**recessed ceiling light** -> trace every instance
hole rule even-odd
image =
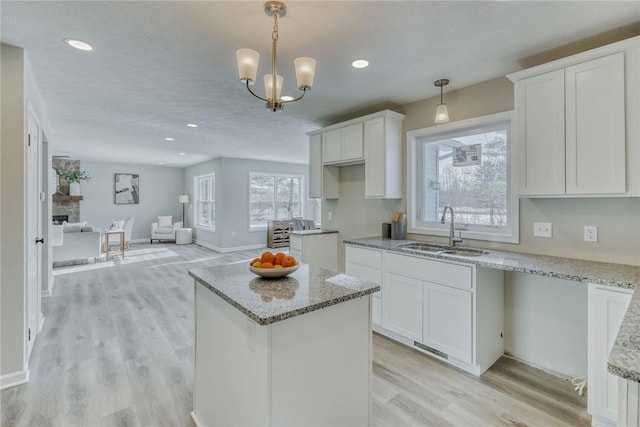
[[[178,153],[178,155],[183,156],[187,154],[183,152],[179,152],[181,153]]]
[[[170,137],[165,138],[166,141],[175,141],[175,139]]]
[[[283,101],[292,101],[294,98],[291,96],[282,96],[281,99]]]
[[[366,68],[369,64],[369,62],[367,60],[363,59],[359,59],[354,61],[353,61],[351,65],[355,68]]]
[[[74,39],[66,38],[68,39],[64,39],[65,43],[66,43],[70,46],[80,50],[86,51],[90,51],[94,48],[89,44],[83,41]]]
[[[162,162],[158,162],[158,165],[163,165],[166,163]]]
[[[197,124],[189,123],[185,126],[189,127],[196,128],[199,126]]]

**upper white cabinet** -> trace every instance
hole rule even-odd
[[[402,198],[402,122],[405,115],[386,110],[314,131],[308,133],[310,140],[310,197],[338,198],[339,167],[365,163],[365,197],[370,198]]]
[[[537,196],[640,195],[640,129],[637,118],[640,113],[640,85],[636,76],[640,73],[640,36],[516,73],[507,76],[515,83],[515,105],[517,125],[517,146],[519,186],[520,195]]]

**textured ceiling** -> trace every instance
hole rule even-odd
[[[283,94],[295,94],[294,57],[312,56],[318,61],[314,88],[302,101],[287,105],[281,113],[271,113],[238,82],[234,52],[241,47],[253,48],[262,54],[256,91],[262,92],[261,76],[269,72],[271,21],[263,12],[263,2],[247,1],[223,2],[152,1],[130,2],[64,1],[1,1],[1,42],[24,47],[45,103],[51,125],[49,137],[57,154],[67,154],[79,159],[186,166],[217,157],[235,157],[307,163],[307,132],[362,109],[385,103],[401,105],[439,94],[432,81],[445,77],[452,81],[447,90],[457,89],[521,69],[518,61],[546,50],[640,21],[640,2],[568,2],[489,2],[425,1],[349,2],[288,1],[288,15],[280,22],[279,71],[285,78]],[[87,53],[75,50],[62,43],[64,38],[77,38],[91,43],[95,50]],[[359,71],[349,66],[353,59],[366,57],[372,65]],[[187,128],[185,123],[198,123],[198,129]],[[175,142],[166,142],[165,137],[175,138]]]

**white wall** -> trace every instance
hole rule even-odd
[[[193,177],[216,171],[216,229],[215,233],[202,229],[196,229],[195,234],[197,240],[223,250],[237,249],[239,248],[266,245],[267,237],[266,230],[249,232],[249,211],[248,204],[249,172],[303,175],[304,185],[303,199],[307,201],[308,189],[308,165],[230,158],[222,158],[202,163],[185,169],[185,190],[193,201]],[[305,215],[311,212],[311,204],[305,203]],[[193,223],[193,206],[191,202],[189,222]]]
[[[127,217],[134,217],[132,240],[148,240],[150,236],[151,223],[157,221],[157,217],[161,215],[182,215],[182,205],[178,203],[178,198],[184,188],[184,176],[182,168],[159,166],[81,161],[81,168],[87,169],[91,177],[91,181],[82,181],[81,186],[81,192],[83,199],[80,203],[80,215],[81,221],[86,221],[91,225],[104,229],[108,227],[113,219],[123,219]],[[130,205],[114,204],[114,173],[130,173],[139,175],[139,203]]]

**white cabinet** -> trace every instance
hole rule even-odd
[[[337,271],[338,267],[337,262],[337,253],[338,247],[337,238],[338,232],[317,234],[297,234],[293,231],[290,237],[290,253],[299,260],[306,263],[333,271]]]
[[[640,66],[640,37],[631,39],[508,75],[515,84],[515,104],[517,128],[516,149],[517,153],[520,195],[539,196],[640,195],[640,185],[636,182],[640,176],[640,131],[637,118],[640,113],[640,85],[637,78]]]
[[[345,274],[378,284],[382,284],[382,253],[380,250],[357,247],[346,245],[345,250]],[[381,312],[382,308],[381,295],[381,290],[372,294],[372,321],[375,326],[381,325],[382,321],[382,316]]]
[[[363,128],[362,123],[358,123],[328,131],[322,133],[323,153],[323,163],[350,162],[359,160],[363,160],[364,155],[363,142]]]
[[[619,377],[609,373],[607,369],[607,360],[630,301],[633,291],[626,289],[593,284],[589,284],[588,299],[588,382],[589,386],[588,401],[588,411],[592,416],[592,424],[597,426],[616,425],[618,402]]]
[[[453,288],[424,281],[423,296],[423,336],[422,343],[426,345],[469,364],[473,364],[473,345],[472,292]]]
[[[384,302],[382,310],[382,325],[389,330],[413,341],[422,342],[422,323],[423,309],[422,305],[423,289],[423,285],[421,280],[409,277],[392,272],[385,272],[383,278],[385,285],[382,292],[382,298]]]
[[[339,167],[365,163],[365,198],[402,198],[402,122],[405,115],[386,110],[306,133],[310,138],[310,187],[310,197],[339,198]]]
[[[337,199],[339,195],[339,171],[338,167],[332,166],[324,166],[322,158],[322,134],[316,134],[309,137],[309,198],[314,198]]]
[[[364,145],[365,167],[365,198],[402,198],[402,121],[405,116],[387,114],[382,117],[378,117],[364,122]]]

